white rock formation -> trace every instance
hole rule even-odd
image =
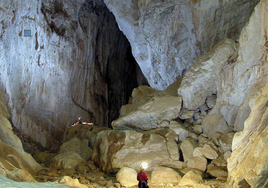
[[[169,124],[169,128],[179,136],[178,140],[179,138],[179,141],[183,142],[181,141],[185,140],[186,136],[187,138],[189,134],[189,131],[184,127],[182,125],[175,121],[171,121]]]
[[[247,25],[243,29],[239,38],[239,46],[238,57],[236,63],[230,64],[222,73],[220,81],[217,86],[218,89],[217,102],[216,106],[220,111],[229,126],[234,126],[234,130],[239,131],[243,130],[244,122],[249,115],[250,111],[249,102],[253,95],[255,95],[260,88],[267,82],[267,75],[268,65],[265,59],[267,51],[267,41],[266,36],[267,24],[267,16],[265,6],[266,1],[262,1],[255,9]]]
[[[215,46],[207,53],[197,58],[186,72],[182,80],[180,88],[178,90],[178,94],[182,96],[183,103],[183,107],[189,110],[195,110],[199,107],[204,104],[207,98],[213,94],[217,94],[217,82],[220,77],[220,72],[222,71],[231,55],[235,52],[235,44],[232,40],[226,39],[219,43]]]
[[[242,28],[252,12],[254,6],[258,0],[246,0],[240,1],[236,0],[226,1],[213,1],[207,0],[195,1],[191,0],[183,1],[172,0],[168,1],[129,0],[123,1],[119,3],[115,0],[104,0],[107,6],[114,15],[120,28],[131,43],[133,55],[140,66],[142,71],[152,87],[158,89],[164,89],[173,82],[187,70],[195,58],[201,54],[211,49],[213,45],[229,36],[234,40],[238,37]]]
[[[9,107],[13,124],[21,132],[29,136],[48,148],[54,149],[58,147],[58,142],[67,126],[73,124],[77,117],[82,116],[86,122],[93,122],[97,125],[108,126],[108,107],[112,104],[109,115],[116,117],[119,109],[128,97],[120,88],[130,87],[130,91],[135,81],[127,78],[134,77],[129,72],[135,73],[135,66],[129,64],[126,56],[129,45],[127,40],[118,28],[113,16],[108,10],[103,2],[99,1],[94,2],[82,0],[73,1],[29,0],[25,1],[13,0],[12,2],[0,1],[0,20],[1,24],[0,33],[0,75],[1,89],[4,93]],[[23,35],[26,30],[30,30],[31,34],[28,38]],[[106,77],[109,77],[109,83],[105,82]],[[120,53],[120,58],[115,54]],[[108,85],[111,90],[108,92]],[[113,58],[113,54],[118,58]],[[124,72],[128,72],[127,76]]]
[[[259,4],[255,7],[255,11],[252,15],[248,24],[242,31],[239,41],[240,44],[237,63],[230,68],[223,76],[223,80],[219,83],[219,94],[217,101],[229,108],[221,111],[226,120],[231,120],[229,123],[234,125],[235,130],[243,130],[235,134],[232,145],[232,152],[231,156],[228,160],[228,182],[234,187],[267,187],[267,147],[267,101],[267,72],[268,68],[267,53],[267,43],[268,17],[267,10],[268,2],[265,0],[261,0]]]
[[[136,110],[131,112],[126,115],[115,120],[112,125],[114,129],[121,129],[125,127],[135,128],[144,130],[148,130],[157,128],[163,121],[170,121],[176,119],[179,115],[179,113],[181,109],[181,98],[179,97],[171,96],[165,95],[167,96],[159,97],[154,97],[145,103],[139,106],[138,106]]]

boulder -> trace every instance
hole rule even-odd
[[[77,138],[81,140],[85,140],[86,138],[87,132],[88,132],[94,128],[94,126],[88,125],[79,124],[75,126],[74,127],[70,126],[65,130],[63,137],[62,143],[64,143],[76,137]]]
[[[209,142],[209,139],[206,137],[202,135],[199,135],[198,138],[198,143],[200,147],[202,147],[207,143]]]
[[[224,154],[221,154],[218,158],[214,159],[211,163],[212,164],[215,166],[220,167],[225,167],[226,169],[227,165],[227,162],[224,157]]]
[[[175,121],[171,121],[169,125],[169,128],[176,133],[179,137],[179,141],[183,142],[182,141],[187,137],[189,133],[187,129],[177,122]]]
[[[186,138],[181,144],[180,146],[183,156],[184,161],[186,162],[193,158],[193,153],[194,149],[198,146],[198,143],[194,140],[190,138]]]
[[[194,116],[193,116],[195,120],[200,120],[201,118],[201,121],[204,117],[205,116],[208,114],[204,111],[199,112],[201,111],[195,111]]]
[[[224,153],[228,151],[231,151],[232,147],[232,143],[233,139],[235,133],[233,132],[228,132],[230,133],[222,134],[219,138],[219,140],[220,148],[223,154]]]
[[[77,164],[84,162],[86,162],[80,155],[75,152],[71,151],[69,152],[67,152],[59,154],[52,158],[50,166],[50,168],[58,170],[62,169],[75,168]]]
[[[75,167],[76,171],[80,174],[85,174],[91,171],[91,168],[85,163],[86,164],[81,163],[79,164]]]
[[[160,97],[154,97],[145,103],[140,106],[134,111],[131,112],[125,116],[120,117],[116,120],[113,123],[113,129],[123,129],[123,128],[127,129],[131,128],[145,130],[149,130],[157,128],[161,122],[166,121],[170,121],[176,119],[179,115],[179,114],[181,107],[181,99],[180,97],[168,96],[164,96]]]
[[[196,156],[198,157],[194,157],[187,161],[186,163],[188,168],[195,169],[199,170],[203,172],[206,170],[207,166],[207,159],[203,156]]]
[[[95,163],[104,171],[109,172],[116,172],[117,170],[127,166],[133,169],[138,170],[142,162],[147,162],[149,172],[155,166],[161,165],[164,166],[171,166],[174,168],[183,168],[183,162],[179,161],[179,149],[177,145],[174,137],[168,137],[170,129],[165,129],[163,130],[159,130],[148,132],[137,132],[133,130],[125,130],[121,131],[117,130],[110,130],[99,132],[97,136],[95,144],[93,150],[93,154],[92,158]]]
[[[235,42],[229,39],[225,39],[212,48],[209,52],[197,58],[186,72],[184,76],[179,89],[178,90],[178,94],[182,96],[183,103],[183,107],[189,110],[195,110],[199,107],[203,105],[208,97],[212,95],[217,93],[217,88],[216,84],[220,77],[219,76],[222,69],[225,65],[230,56],[234,53],[235,49]]]
[[[218,153],[213,149],[212,149],[210,145],[206,144],[202,147],[203,148],[199,147],[195,148],[193,152],[193,157],[204,156],[208,159],[211,159],[212,160],[217,158],[218,157]]]
[[[21,180],[29,181],[33,181],[34,169],[26,162],[34,162],[36,163],[33,158],[28,158],[32,160],[26,161],[25,161],[24,154],[22,157],[17,151],[17,150],[12,147],[11,147],[4,143],[0,140],[0,149],[1,147],[0,154],[0,162],[1,166],[0,167],[2,169],[0,173],[5,176],[16,181],[18,180],[23,181]]]
[[[210,109],[211,109],[207,104],[206,102],[201,106],[199,108],[201,112],[204,111],[206,112],[207,111]],[[206,101],[210,100],[211,96],[209,97],[208,97]],[[213,94],[212,96],[214,96]],[[215,100],[215,102],[216,102],[216,101]]]
[[[202,122],[202,124],[203,132],[207,133],[209,138],[212,138],[213,134],[213,133],[217,132],[226,133],[230,131],[231,129],[226,122],[224,118],[220,112],[217,108],[213,108],[209,113],[207,116],[205,116]]]
[[[138,185],[137,176],[137,172],[135,170],[128,167],[124,167],[119,170],[119,171],[116,175],[116,179],[122,186],[127,187],[135,186],[135,185],[137,186]]]
[[[180,182],[181,177],[178,172],[177,172],[170,168],[162,167],[155,167],[152,172],[151,175],[151,179],[149,180],[150,184],[168,184],[166,183],[178,184],[179,180]]]
[[[8,171],[6,177],[15,181],[20,182],[32,182],[37,183],[37,182],[34,178],[32,174],[30,174],[27,170],[19,169],[15,169],[11,171]]]
[[[181,116],[180,114],[179,118],[184,120],[185,119],[189,119],[193,117],[194,113],[195,112],[190,110],[184,109],[181,111]]]
[[[65,176],[57,178],[54,182],[59,184],[63,184],[67,186],[79,188],[88,188],[88,186],[81,184],[78,179],[72,179],[72,178],[68,176]]]
[[[94,126],[91,130],[86,132],[86,139],[88,140],[89,144],[90,147],[93,148],[96,137],[98,133],[99,132],[104,130],[108,130],[108,128],[106,127],[100,127]]]
[[[216,132],[212,134],[212,138],[211,139],[214,144],[219,147],[220,145],[219,139],[221,135],[222,134],[224,133]]]
[[[75,137],[73,138],[67,142],[63,143],[60,147],[59,154],[61,154],[67,152],[75,152],[81,156],[85,161],[87,161],[91,158],[93,151],[90,147],[87,146],[87,142],[86,141],[82,141]]]
[[[228,175],[227,169],[222,167],[216,166],[212,164],[209,164],[207,167],[207,173],[216,178],[222,178],[224,177],[226,179]]]
[[[185,174],[181,179],[182,180],[180,180],[178,185],[181,186],[193,186],[197,184],[203,183],[204,182],[202,176],[202,174],[195,172],[197,171],[191,170]]]
[[[216,105],[217,95],[212,95],[207,98],[206,103],[209,109],[210,108],[211,109]]]
[[[171,159],[175,161],[176,161],[180,160],[179,147],[177,143],[178,139],[177,138],[178,136],[172,131],[171,131],[165,136],[166,140],[167,148]]]
[[[136,111],[138,107],[148,102],[153,96],[153,95],[156,91],[157,90],[153,88],[148,86],[142,85],[138,87],[133,89],[130,100],[129,99],[129,104],[123,105],[120,110],[120,116],[122,117],[127,115],[131,112]]]
[[[52,158],[58,154],[56,153],[42,152],[38,152],[33,155],[33,156],[36,161],[40,164],[44,164],[47,168],[49,166]]]
[[[195,134],[197,133],[190,132],[188,137],[196,141],[198,141],[199,135]]]

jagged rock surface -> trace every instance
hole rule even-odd
[[[248,20],[255,6],[260,0],[240,0],[218,1],[202,0],[198,1],[194,0],[179,1],[175,0],[163,1],[127,0],[119,3],[115,0],[104,0],[107,6],[114,15],[119,26],[131,43],[133,54],[141,69],[151,86],[156,89],[163,90],[172,83],[188,69],[195,58],[211,49],[217,43],[226,38],[237,39],[242,28]]]
[[[15,0],[9,3],[5,1],[0,1],[0,21],[2,26],[0,30],[0,70],[1,90],[5,92],[9,107],[13,124],[24,134],[28,135],[48,148],[54,149],[59,146],[58,142],[67,125],[72,124],[81,115],[87,122],[93,122],[99,126],[108,126],[111,121],[118,116],[119,108],[127,102],[133,88],[137,86],[136,66],[135,61],[131,54],[130,46],[127,40],[119,29],[113,16],[102,1],[85,0],[71,1],[50,0],[30,1]],[[31,29],[31,37],[25,37],[23,31]],[[139,75],[141,79],[144,77]]]
[[[224,116],[232,116],[227,119],[230,119],[235,115],[239,116],[239,120],[235,119],[233,122],[236,130],[243,130],[235,134],[232,145],[232,154],[229,159],[228,166],[229,175],[228,176],[229,183],[234,187],[267,187],[267,160],[263,160],[267,157],[268,152],[267,147],[267,94],[267,72],[268,68],[267,53],[267,45],[268,17],[267,10],[268,2],[264,0],[260,0],[262,1],[256,6],[248,24],[243,30],[239,39],[240,47],[238,60],[236,65],[229,70],[230,75],[225,77],[222,83],[222,93],[220,97],[222,103],[227,104],[231,112],[233,108],[238,113],[232,114],[228,114],[228,111],[224,111]],[[246,113],[249,115],[242,118],[241,117],[241,113]],[[233,86],[231,88],[226,85],[227,82]]]
[[[121,129],[124,127],[128,127],[135,128],[143,130],[149,130],[161,127],[161,122],[162,124],[165,120],[166,121],[168,122],[177,118],[181,109],[181,99],[180,97],[170,96],[164,96],[162,97],[154,97],[142,105],[141,105],[135,110],[124,116],[119,118],[115,121],[114,120],[113,125],[112,125],[114,129]]]
[[[92,158],[95,163],[103,170],[107,172],[113,172],[114,170],[122,168],[126,166],[130,167],[136,170],[138,170],[142,162],[145,161],[150,165],[148,170],[156,166],[163,166],[181,169],[186,165],[181,161],[179,161],[179,147],[176,143],[176,139],[172,139],[174,135],[170,134],[168,130],[157,130],[154,132],[137,132],[133,130],[122,130],[124,131],[113,130],[101,131],[103,132],[98,133],[93,150],[93,154]],[[174,161],[171,157],[174,154],[177,150],[177,157]],[[173,148],[169,148],[169,143],[174,142]]]
[[[183,103],[183,107],[189,110],[195,110],[204,104],[207,98],[213,94],[217,94],[217,83],[220,77],[220,74],[228,62],[228,59],[232,56],[236,49],[235,43],[231,40],[225,39],[212,48],[209,52],[197,58],[186,72],[184,76],[179,89],[178,90],[178,94],[182,96]]]

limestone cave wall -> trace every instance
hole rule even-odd
[[[119,29],[113,16],[102,1],[84,0],[75,1],[53,0],[31,0],[25,1],[13,0],[8,3],[4,1],[0,2],[1,27],[0,32],[0,72],[1,88],[7,99],[13,125],[22,133],[28,135],[48,148],[56,148],[66,126],[74,123],[80,115],[86,121],[92,122],[98,126],[109,126],[110,122],[118,116],[120,107],[127,102],[133,88],[138,86],[136,71],[142,81],[143,76],[137,67],[135,59],[131,56],[131,48],[128,41]],[[23,34],[27,30],[31,32],[28,37]]]
[[[163,90],[183,75],[197,57],[207,52],[216,44],[227,37],[235,40],[239,37],[241,30],[248,20],[255,6],[260,0],[230,0],[226,1],[218,0],[213,1],[209,0],[186,0],[182,1],[174,0],[169,0],[165,1],[159,0],[127,0],[119,3],[115,0],[104,0],[110,11],[112,11],[120,28],[124,33],[130,42],[132,47],[133,54],[151,87],[156,89]]]

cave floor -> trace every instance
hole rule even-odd
[[[73,179],[78,179],[80,183],[88,187],[89,188],[99,188],[103,187],[114,188],[114,187],[118,188],[122,187],[118,181],[116,179],[115,175],[110,175],[100,171],[97,168],[96,170],[85,173],[79,173],[75,170],[71,169],[57,170],[45,169],[43,169],[35,173],[35,179],[39,182],[57,182],[57,179],[64,176],[68,176],[72,178]],[[197,184],[193,186],[180,186],[172,184],[168,184],[152,185],[152,183],[150,183],[150,179],[149,178],[149,182],[148,184],[150,188],[184,188],[188,187],[199,188],[231,188],[230,184],[229,186],[225,181],[220,180],[212,179],[205,180],[203,184]],[[129,188],[135,188],[138,186],[133,186]],[[150,178],[150,175],[148,177]]]

